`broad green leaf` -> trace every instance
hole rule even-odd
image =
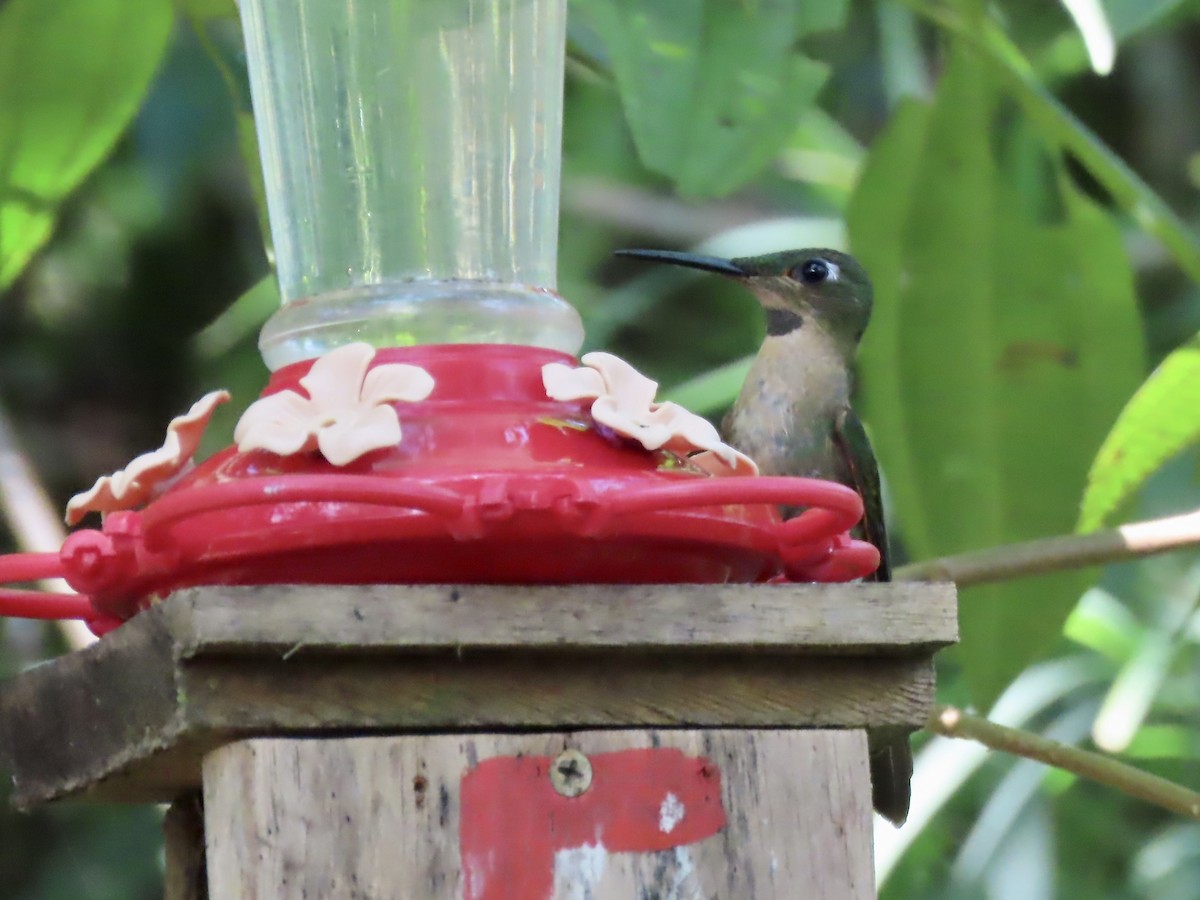
[[[784,177],[808,183],[836,209],[844,209],[855,184],[865,152],[861,144],[827,113],[813,105],[801,112],[794,132],[787,144],[777,156],[775,164],[779,174]]]
[[[258,222],[267,257],[273,268],[275,261],[273,243],[269,221],[265,182],[253,114],[249,109],[241,108],[236,111],[238,139],[239,147],[255,204]]]
[[[730,192],[758,173],[791,136],[800,112],[811,103],[827,77],[827,67],[799,53],[797,43],[807,35],[839,26],[845,18],[846,0],[763,0],[741,3],[730,0],[681,0],[671,3],[645,3],[640,0],[576,0],[606,48],[638,151],[646,166],[673,179],[682,193],[710,197]]]
[[[1078,525],[1080,531],[1091,531],[1099,527],[1160,467],[1171,457],[1200,440],[1200,334],[1165,358],[1122,410],[1095,459],[1089,472]]]
[[[1064,636],[1096,652],[1114,663],[1124,664],[1134,655],[1143,637],[1145,628],[1121,601],[1104,589],[1096,586],[1086,592],[1072,611],[1064,626]]]
[[[1184,272],[1194,281],[1200,284],[1200,243],[1195,232],[1115,153],[1063,105],[1039,80],[1028,60],[995,22],[958,16],[942,8],[928,5],[920,0],[904,0],[905,4],[941,27],[960,41],[973,47],[981,60],[985,61],[1046,140],[1074,156],[1138,225],[1161,242]]]
[[[905,102],[869,157],[848,215],[852,246],[876,280],[876,314],[863,347],[863,407],[890,485],[900,533],[915,558],[942,555],[1070,530],[1091,451],[1141,372],[1142,348],[1131,273],[1115,224],[1062,178],[1059,184],[1061,219],[1045,222],[995,160],[992,139],[997,95],[986,68],[958,47],[930,105]],[[978,704],[987,705],[1012,678],[1051,645],[1088,580],[1086,573],[1067,573],[965,590],[961,607],[962,663]]]
[[[0,5],[0,289],[11,283],[53,231],[56,211],[63,200],[107,156],[137,110],[166,47],[174,17],[170,0],[10,0]]]
[[[1170,725],[1150,725],[1140,729],[1124,752],[1125,757],[1137,759],[1192,759],[1200,757],[1200,735],[1194,727]]]
[[[181,14],[198,20],[219,19],[238,19],[238,13],[237,0],[176,0],[176,5]]]
[[[1125,751],[1145,721],[1155,698],[1160,693],[1179,645],[1170,634],[1160,630],[1154,630],[1145,635],[1134,655],[1120,670],[1109,689],[1093,723],[1092,738],[1096,745],[1105,752],[1118,753]]]
[[[879,34],[879,51],[883,88],[890,108],[906,97],[927,98],[932,92],[929,68],[916,17],[911,11],[896,3],[881,3],[876,5],[876,15]]]
[[[212,357],[200,360],[200,373],[203,383],[222,387],[231,393],[231,401],[218,407],[205,431],[197,455],[197,459],[203,459],[229,446],[233,432],[242,414],[259,396],[270,374],[265,367],[254,343],[249,341],[218,357]]]
[[[186,0],[183,10],[188,14],[197,38],[222,78],[235,111],[239,147],[256,206],[261,235],[268,258],[274,264],[273,243],[269,225],[265,184],[258,144],[256,128],[245,78],[237,74],[208,30],[213,21],[229,17],[222,0]],[[232,17],[237,18],[236,7]]]
[[[220,315],[193,338],[193,347],[200,365],[202,382],[221,386],[230,391],[233,401],[218,408],[205,432],[198,457],[203,458],[225,447],[242,413],[257,397],[267,375],[254,340],[263,324],[280,306],[278,281],[273,273],[256,282]]]
[[[280,308],[281,301],[277,277],[273,274],[262,278],[237,299],[219,316],[194,337],[195,350],[204,358],[214,358],[221,357],[260,329],[270,316]]]

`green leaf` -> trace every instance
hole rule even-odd
[[[1091,531],[1099,527],[1159,468],[1174,455],[1200,441],[1200,334],[1167,356],[1132,397],[1120,414],[1100,449],[1089,471],[1078,527],[1082,531]]]
[[[645,3],[640,0],[577,0],[607,50],[635,142],[644,165],[674,180],[681,192],[698,196],[716,196],[730,192],[758,173],[790,138],[801,110],[812,103],[828,74],[825,66],[797,52],[797,43],[809,34],[840,26],[846,14],[846,0],[762,0],[740,3],[729,0],[679,0],[673,3]]]
[[[260,232],[268,260],[274,266],[274,249],[270,227],[264,176],[253,114],[249,109],[239,108],[236,112],[238,144],[254,200]]]
[[[1064,635],[1115,663],[1124,664],[1133,656],[1142,640],[1145,629],[1123,603],[1112,594],[1097,586],[1087,591],[1072,611],[1064,626]]]
[[[202,358],[211,359],[223,356],[247,338],[257,333],[271,315],[279,309],[281,302],[277,277],[272,274],[263,278],[248,289],[215,319],[195,336],[194,345],[197,352]]]
[[[777,155],[775,163],[778,172],[785,177],[810,184],[837,209],[844,209],[857,178],[865,152],[861,145],[827,113],[813,105],[800,113],[795,130],[786,147]]]
[[[870,155],[849,212],[850,241],[876,282],[876,312],[862,356],[863,411],[873,430],[905,545],[917,559],[1071,530],[1089,457],[1141,370],[1142,347],[1131,272],[1116,225],[1061,176],[1056,183],[1059,217],[1051,221],[998,164],[992,148],[997,92],[984,65],[957,47],[931,106],[906,102]],[[962,662],[977,703],[985,707],[1014,676],[1052,645],[1089,577],[1077,572],[965,590],[961,608]]]
[[[264,175],[258,145],[256,128],[247,88],[242,77],[235,71],[208,30],[213,21],[228,17],[223,0],[183,0],[183,10],[190,20],[198,40],[220,75],[225,85],[235,112],[239,147],[255,203],[261,234],[268,259],[274,263],[274,252],[269,222]],[[237,11],[235,7],[232,18],[237,18]]]
[[[174,15],[169,0],[10,0],[0,5],[0,289],[10,284],[51,234],[59,205],[111,151],[116,141],[135,114],[166,48]]]
[[[1194,759],[1200,756],[1200,736],[1194,727],[1171,725],[1154,725],[1141,727],[1123,754],[1127,757],[1137,759]]]
[[[236,0],[176,0],[176,4],[181,14],[198,20],[221,19],[221,18],[238,20],[238,10]]]
[[[1093,724],[1092,737],[1098,748],[1110,753],[1119,753],[1125,751],[1149,715],[1155,697],[1161,692],[1179,645],[1172,635],[1160,630],[1153,630],[1145,634],[1133,656],[1120,670],[1108,690]]]
[[[1122,160],[1042,85],[1027,59],[996,23],[975,19],[967,20],[942,7],[929,4],[921,0],[902,0],[905,4],[963,42],[972,45],[1046,139],[1075,157],[1138,225],[1161,242],[1184,272],[1195,282],[1200,283],[1200,243],[1195,232]]]

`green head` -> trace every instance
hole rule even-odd
[[[766,312],[768,335],[783,335],[800,328],[818,328],[825,332],[849,353],[853,353],[869,322],[873,300],[873,291],[866,270],[850,255],[830,249],[800,249],[742,258],[728,259],[667,251],[643,250],[618,250],[616,255],[667,263],[715,272],[742,282],[755,294]]]

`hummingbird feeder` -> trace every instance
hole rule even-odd
[[[0,556],[0,584],[62,576],[79,595],[0,589],[0,614],[87,620],[97,633],[110,629],[174,590],[193,585],[295,583],[575,583],[843,581],[866,576],[879,564],[877,549],[848,535],[863,512],[860,496],[841,485],[809,479],[758,476],[753,462],[723,443],[711,424],[674,404],[655,401],[656,384],[608,353],[573,358],[584,337],[579,314],[555,292],[566,0],[453,0],[407,3],[385,0],[240,0],[282,306],[261,332],[260,350],[273,375],[238,423],[232,445],[197,465],[191,460],[210,414],[229,395],[214,391],[170,423],[165,444],[71,500],[68,521],[101,512],[102,525],[72,532],[58,553]],[[783,522],[779,504],[806,510]]]

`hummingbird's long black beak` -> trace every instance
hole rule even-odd
[[[682,252],[638,249],[622,249],[614,251],[614,255],[622,257],[642,259],[654,262],[660,262],[708,271],[736,278],[744,278],[751,274],[729,259]]]

